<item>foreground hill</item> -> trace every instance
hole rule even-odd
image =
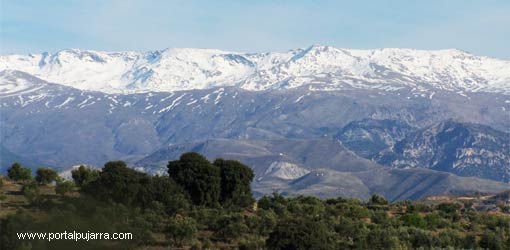
[[[253,176],[250,169],[239,162],[228,160],[216,160],[212,163],[196,153],[186,153],[172,163],[168,176],[150,176],[127,167],[123,161],[107,162],[100,171],[84,168],[79,169],[73,183],[57,180],[56,186],[50,183],[36,182],[25,177],[17,182],[0,176],[0,249],[169,249],[265,249],[269,250],[306,249],[328,250],[333,249],[478,249],[505,250],[510,245],[507,193],[479,196],[452,196],[430,197],[422,201],[407,201],[390,203],[383,197],[375,194],[365,201],[340,197],[325,200],[309,196],[286,197],[276,193],[254,200],[251,194],[250,186]],[[315,177],[301,177],[294,182],[297,189],[331,177],[329,170],[315,169]],[[61,236],[61,232],[68,231],[70,227],[79,237]],[[350,174],[336,173],[333,178],[343,178]],[[350,182],[349,187],[357,186],[355,182]],[[96,232],[101,232],[101,237],[97,236]],[[320,188],[324,192],[331,191]]]

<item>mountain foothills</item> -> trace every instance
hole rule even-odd
[[[392,201],[411,199],[418,199],[437,194],[456,194],[478,192],[498,192],[508,189],[508,184],[473,178],[459,177],[452,174],[422,169],[394,169],[381,166],[376,163],[358,156],[344,147],[336,141],[328,139],[287,139],[265,140],[212,139],[206,141],[169,146],[159,150],[135,164],[142,169],[151,172],[161,173],[166,169],[167,159],[173,159],[178,158],[180,154],[190,151],[198,152],[211,159],[219,158],[236,159],[252,167],[256,175],[252,187],[257,197],[277,191],[287,195],[311,195],[324,198],[332,198],[340,196],[367,199],[374,193],[380,194]]]
[[[252,187],[257,197],[276,191],[290,195],[305,194],[328,198],[339,196],[367,199],[374,193],[382,194],[391,201],[422,198],[431,195],[502,191],[508,188],[510,157],[510,61],[473,55],[457,50],[426,51],[405,49],[351,50],[315,45],[308,48],[278,53],[238,53],[204,49],[171,49],[149,52],[104,52],[80,50],[64,50],[54,54],[6,55],[0,57],[0,127],[2,172],[16,160],[31,168],[42,165],[62,169],[81,164],[100,166],[111,160],[122,159],[138,170],[153,174],[164,174],[167,163],[190,151],[199,152],[211,160],[219,157],[238,160],[251,167],[255,174]]]

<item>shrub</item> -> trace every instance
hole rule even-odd
[[[178,246],[182,246],[186,242],[190,242],[196,237],[197,233],[197,228],[195,220],[189,217],[175,216],[177,217],[172,218],[169,223],[165,231],[166,236],[173,241],[174,245]]]
[[[64,196],[65,194],[73,192],[74,186],[73,182],[67,181],[58,181],[56,186],[55,188],[55,192],[60,195]]]
[[[26,183],[22,186],[21,193],[31,202],[35,201],[38,198],[40,191],[39,187],[35,181],[31,181],[27,183]]]
[[[276,226],[273,232],[269,236],[266,242],[266,245],[269,250],[278,250],[285,249],[306,250],[311,249],[320,250],[325,250],[334,249],[334,244],[330,235],[328,229],[324,223],[319,221],[315,221],[311,219],[303,218],[290,218],[281,220]]]
[[[401,217],[400,220],[405,224],[403,225],[413,227],[420,228],[425,228],[427,225],[427,223],[425,219],[417,213],[415,212],[407,214],[406,214]]]

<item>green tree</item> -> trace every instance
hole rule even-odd
[[[451,247],[456,249],[460,249],[464,246],[463,242],[464,238],[462,234],[458,231],[450,229],[446,229],[448,230],[441,231],[438,236],[438,239],[437,244],[440,248],[444,248]]]
[[[76,185],[81,187],[98,178],[99,176],[99,171],[89,168],[83,165],[80,165],[79,168],[72,170],[72,177]]]
[[[17,163],[12,164],[12,166],[7,170],[9,178],[14,181],[24,181],[29,180],[32,178],[31,175],[31,169],[27,168],[24,168],[21,164],[16,162]]]
[[[436,229],[441,228],[443,227],[445,223],[441,217],[439,215],[437,211],[436,211],[426,215],[424,219],[425,219],[427,226],[427,228],[432,230]]]
[[[476,249],[477,247],[477,245],[476,236],[472,234],[468,234],[464,237],[463,244],[463,248],[466,249]]]
[[[390,219],[386,211],[382,210],[378,210],[374,211],[371,217],[371,221],[376,224],[382,224],[386,225],[386,224],[390,223]]]
[[[366,224],[356,218],[346,217],[341,217],[338,223],[334,226],[334,230],[337,234],[339,242],[338,247],[340,249],[347,249],[351,248],[358,249],[368,249],[366,239],[371,231],[367,228]]]
[[[458,203],[448,203],[444,202],[446,203],[442,203],[437,206],[437,209],[447,214],[451,214],[459,211],[462,207],[462,205]]]
[[[389,203],[384,197],[376,194],[373,194],[369,200],[369,204],[372,205],[388,205]]]
[[[181,155],[180,159],[176,161],[170,161],[168,164],[168,169],[169,177],[176,181],[189,195],[194,204],[199,205],[213,206],[219,202],[221,185],[220,169],[209,162],[206,158],[199,154],[194,152]]]
[[[142,180],[150,178],[146,174],[136,171],[127,167],[126,163],[122,161],[110,161],[105,164],[98,178],[95,180],[82,187],[82,192],[92,196],[100,200],[108,201],[109,200],[128,205],[133,205],[135,206],[140,205],[139,198],[139,192],[143,189]]]
[[[306,250],[310,249],[319,250],[325,250],[334,249],[334,244],[327,227],[323,222],[303,217],[298,218],[289,218],[281,220],[276,226],[274,230],[266,241],[266,245],[269,250],[285,250],[289,249],[296,250]]]
[[[213,164],[220,168],[221,184],[221,202],[224,204],[229,204],[244,208],[253,206],[254,200],[251,191],[250,185],[254,177],[252,169],[243,164],[238,161],[220,159],[216,159]]]
[[[215,238],[224,241],[232,241],[236,240],[249,231],[249,228],[245,225],[243,216],[238,213],[233,213],[235,214],[230,214],[222,216],[218,219],[214,229],[215,233],[214,234]]]
[[[318,198],[310,196],[299,196],[289,200],[287,205],[287,209],[290,213],[299,215],[300,216],[304,216],[317,217],[323,215],[325,211],[324,202]]]
[[[371,230],[367,237],[367,243],[370,249],[376,250],[399,249],[403,248],[396,233],[394,232],[395,230],[391,228],[384,228],[376,227]]]
[[[488,230],[486,230],[482,236],[479,243],[480,247],[485,248],[483,249],[497,250],[501,250],[505,249],[501,238],[496,235],[496,233]]]
[[[266,210],[273,210],[276,214],[281,215],[279,216],[284,215],[287,211],[287,204],[288,202],[286,198],[280,194],[279,195],[276,191],[271,195],[273,196],[265,196],[260,199],[259,200],[257,204],[258,204],[258,208]]]
[[[427,225],[427,223],[425,219],[419,214],[415,212],[411,213],[409,213],[402,216],[400,219],[406,227],[407,226],[421,228],[425,228]]]
[[[167,238],[171,239],[176,246],[182,246],[186,242],[191,242],[196,236],[198,231],[197,226],[195,220],[189,217],[176,216],[170,220],[165,232]]]
[[[58,176],[58,174],[53,170],[49,168],[38,168],[36,172],[36,176],[35,179],[39,184],[44,185],[48,184],[54,181],[55,181]]]
[[[421,247],[425,247],[425,246],[429,248],[436,246],[438,241],[432,233],[431,231],[427,231],[422,229],[414,228],[409,228],[408,231],[409,236],[409,240],[413,248],[413,249],[417,249]]]
[[[437,210],[439,210],[441,215],[445,218],[446,218],[453,222],[460,220],[461,216],[460,211],[462,207],[463,206],[459,203],[442,203],[437,206]]]
[[[277,217],[275,213],[271,210],[263,210],[261,209],[257,211],[257,216],[247,217],[247,221],[246,223],[249,228],[254,234],[262,236],[268,236],[273,230],[277,222]]]

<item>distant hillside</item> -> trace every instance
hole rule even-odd
[[[411,134],[401,141],[395,144],[393,147],[382,152],[373,159],[382,164],[397,168],[426,168],[453,173],[462,176],[473,176],[505,182],[508,182],[510,171],[510,156],[509,152],[510,134],[499,131],[487,126],[476,124],[459,122],[452,120],[448,120],[418,131]]]
[[[399,120],[391,120],[385,119],[381,120],[377,119],[365,119],[351,122],[341,129],[335,137],[341,141],[343,145],[362,157],[369,158],[383,150],[393,146],[394,144],[403,139],[410,133],[416,129],[404,122]]]
[[[177,159],[182,153],[190,151],[197,152],[204,155],[211,160],[218,158],[236,159],[253,168],[256,176],[252,186],[257,197],[277,191],[291,196],[300,195],[312,195],[324,198],[330,198],[339,196],[366,199],[375,193],[383,195],[391,201],[410,199],[419,199],[430,195],[471,193],[476,191],[491,192],[498,192],[508,189],[508,184],[480,179],[459,177],[452,174],[424,169],[413,169],[405,170],[388,168],[366,159],[359,157],[336,141],[328,139],[306,140],[300,139],[255,140],[212,139],[204,141],[168,146],[161,149],[136,163],[137,168],[152,173],[166,173],[166,165],[168,161]]]

